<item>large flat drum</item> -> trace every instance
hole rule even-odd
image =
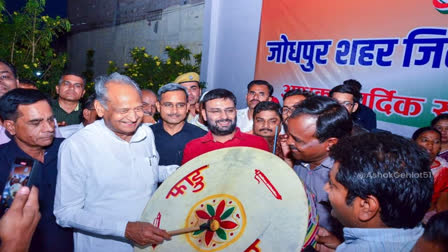
[[[142,221],[149,222],[165,230],[173,230],[197,226],[206,223],[212,223],[213,229],[207,229],[176,236],[160,245],[136,248],[135,251],[280,251],[300,251],[306,234],[308,222],[308,202],[304,188],[298,177],[290,167],[276,156],[270,153],[249,147],[232,147],[218,150],[204,154],[190,161],[181,167],[162,184],[148,203],[142,216]]]

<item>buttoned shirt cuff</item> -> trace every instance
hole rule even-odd
[[[117,224],[117,230],[116,228],[117,233],[113,235],[117,235],[116,236],[125,238],[125,234],[127,223],[130,221],[119,221]]]

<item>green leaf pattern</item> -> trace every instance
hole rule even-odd
[[[236,207],[232,207],[230,208],[223,213],[220,218],[222,219],[220,220],[223,220],[229,217],[233,212],[235,208]]]

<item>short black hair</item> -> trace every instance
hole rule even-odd
[[[433,189],[433,177],[430,170],[431,163],[427,152],[413,141],[391,133],[380,132],[376,133],[367,133],[342,139],[330,150],[330,157],[339,163],[339,169],[335,179],[347,189],[346,203],[350,205],[357,196],[365,200],[368,196],[373,196],[378,199],[380,207],[380,217],[383,223],[391,228],[413,228],[419,224],[430,206]]]
[[[7,61],[0,58],[0,63],[2,63],[9,67],[15,79],[17,79],[18,78],[17,73],[15,66]]]
[[[236,98],[234,94],[230,91],[226,89],[218,88],[219,89],[214,89],[207,92],[204,96],[202,100],[203,105],[204,103],[204,109],[206,106],[206,102],[216,99],[231,99],[236,107]]]
[[[73,72],[66,72],[62,74],[60,79],[59,80],[58,84],[59,86],[62,82],[64,76],[71,75],[81,78],[83,81],[83,85],[85,88],[86,84],[86,79],[83,75]]]
[[[310,91],[302,89],[292,89],[294,90],[290,90],[283,95],[283,101],[288,97],[297,95],[301,95],[307,98],[314,96],[316,96],[316,94]]]
[[[89,110],[94,109],[94,102],[96,98],[96,93],[93,93],[85,100],[84,101],[82,104],[80,116],[80,120],[82,121],[84,120],[83,111],[84,109],[88,109]]]
[[[350,80],[346,80],[342,83],[345,85],[353,86],[354,87],[358,89],[359,91],[360,92],[362,88],[362,86],[360,82],[356,80],[352,79],[348,79]]]
[[[273,92],[273,87],[268,81],[262,80],[254,80],[250,82],[247,86],[247,88],[248,92],[250,88],[254,85],[264,85],[268,87],[269,92],[269,96],[272,96]]]
[[[447,210],[440,212],[431,217],[426,226],[424,232],[422,236],[425,240],[436,244],[440,246],[443,246],[444,250],[442,251],[448,251],[448,210]]]
[[[418,129],[413,133],[412,138],[414,141],[417,140],[418,137],[422,134],[428,131],[432,131],[436,132],[439,136],[440,138],[441,136],[441,132],[436,129],[432,127],[423,127]]]
[[[433,126],[433,127],[441,120],[448,120],[448,114],[446,113],[442,113],[444,114],[440,114],[434,118],[431,122],[431,126]]]
[[[351,134],[353,123],[347,109],[338,103],[332,98],[324,96],[314,96],[306,99],[298,105],[289,118],[295,118],[304,114],[310,115],[317,118],[316,125],[316,131],[315,136],[321,143],[332,137],[338,138],[342,138]]]
[[[33,81],[29,79],[20,79],[20,83],[22,83],[30,85],[36,87],[36,83]]]
[[[362,97],[360,92],[359,89],[355,88],[354,86],[348,85],[337,85],[330,90],[329,96],[332,97],[335,92],[341,93],[345,93],[350,94],[353,96],[353,101],[356,103],[360,103]]]
[[[39,101],[44,100],[50,104],[49,98],[43,93],[37,90],[33,89],[22,89],[18,88],[9,91],[3,95],[0,99],[0,116],[2,120],[9,120],[16,121],[19,115],[17,110],[19,105],[26,105],[33,104]]]
[[[274,102],[270,101],[262,101],[264,102],[260,102],[255,106],[253,114],[253,119],[259,113],[263,111],[275,111],[276,113],[280,118],[280,120],[281,120],[280,105]]]

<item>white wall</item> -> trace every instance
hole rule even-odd
[[[129,62],[130,58],[130,50],[135,47],[145,47],[148,53],[154,56],[164,57],[163,53],[166,45],[175,46],[181,44],[190,49],[194,55],[202,51],[202,31],[204,3],[189,5],[190,4],[173,6],[163,10],[162,16],[161,20],[148,22],[147,20],[143,20],[111,27],[84,32],[77,33],[71,36],[69,42],[70,66],[70,70],[76,72],[81,72],[85,71],[86,54],[87,50],[91,49],[95,50],[94,63],[94,67],[95,75],[105,74],[108,67],[108,61],[113,60],[121,67],[125,62]],[[155,30],[156,22],[158,27],[157,32]]]
[[[201,71],[201,80],[206,81],[208,90],[215,88],[225,88],[233,92],[237,97],[238,102],[237,107],[239,108],[246,107],[245,96],[247,92],[247,85],[254,77],[257,48],[262,4],[262,0],[205,0],[203,36],[203,53]]]

